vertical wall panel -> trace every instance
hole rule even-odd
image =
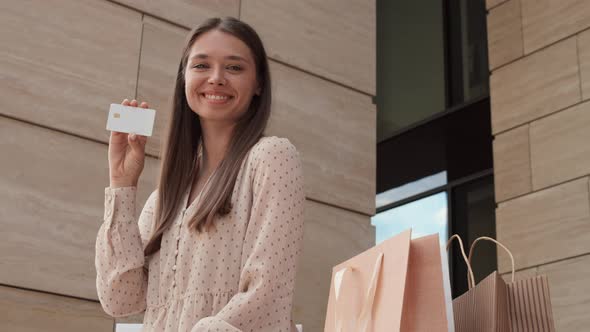
[[[106,1],[85,0],[81,1],[39,1],[0,2],[0,38],[3,42],[3,50],[0,55],[0,113],[97,140],[108,141],[108,133],[105,129],[109,103],[121,102],[124,96],[133,98],[135,93],[141,31],[141,14]]]
[[[0,234],[0,283],[90,299],[97,299],[95,284],[96,273],[94,264],[95,244],[98,229],[103,221],[104,205],[104,188],[109,185],[107,151],[106,146],[21,122],[0,117],[0,152],[11,157],[3,159],[0,168],[0,200],[2,204],[0,215],[3,230]],[[148,158],[138,186],[137,214],[141,209],[145,201],[154,188],[154,180],[158,166],[155,159]]]
[[[274,88],[273,109],[267,135],[289,136],[302,153],[306,183],[306,192],[311,198],[370,215],[375,211],[375,189],[376,137],[375,132],[376,110],[369,97],[282,65],[272,62],[271,66]]]
[[[522,30],[520,6],[520,0],[511,0],[490,10],[487,18],[488,44],[488,56],[490,69],[492,69],[523,56],[523,47]]]
[[[500,202],[510,198],[530,192],[532,187],[531,180],[531,168],[529,154],[530,149],[529,140],[529,125],[525,125],[496,136],[493,142],[494,164],[494,174],[496,202]]]
[[[494,134],[525,123],[553,112],[560,110],[581,100],[578,67],[576,42],[575,38],[570,38],[557,44],[501,68],[493,72],[490,79],[491,89],[491,99],[492,129]]]
[[[499,204],[497,209],[496,226],[498,240],[508,247],[514,255],[517,269],[530,267],[590,252],[590,200],[588,188],[588,178],[584,178],[524,196]],[[510,267],[509,258],[505,255],[498,255],[498,268],[501,273],[507,272]]]
[[[590,325],[590,290],[590,255],[586,255],[539,267],[538,274],[544,274],[548,277],[555,322],[557,331],[586,331]]]
[[[164,1],[142,0],[113,0],[119,3],[129,6],[138,10],[175,23],[184,27],[190,29],[199,24],[206,19],[210,17],[231,16],[238,18],[239,12],[240,0],[219,0],[215,1],[205,0],[193,0],[189,1],[183,0],[170,0]]]
[[[261,35],[269,56],[274,59],[286,63],[372,95],[376,93],[376,1],[350,0],[343,1],[335,0],[280,1],[272,0],[242,0],[241,18],[254,27]]]
[[[513,250],[518,268],[548,276],[557,331],[583,331],[590,323],[587,314],[590,302],[588,286],[590,239],[590,160],[589,139],[590,111],[588,103],[578,104],[590,96],[590,25],[590,2],[583,0],[519,0],[521,7],[523,52],[524,57],[493,71],[491,77],[492,124],[496,136],[494,144],[494,159],[499,165],[513,163],[511,171],[495,168],[497,183],[505,183],[496,189],[496,200],[500,203],[497,209],[497,237]],[[516,136],[511,141],[509,136],[517,130],[504,131],[517,126],[529,127],[528,149]],[[507,171],[513,179],[531,177],[528,191],[507,179]],[[488,24],[489,36],[499,36],[509,27],[496,24]],[[500,270],[506,272],[510,266],[507,257],[499,253],[498,260]],[[508,54],[513,50],[508,46],[509,37],[504,42],[507,49],[490,51]],[[517,166],[517,161],[529,159],[530,169]],[[492,15],[507,3],[492,8],[487,18],[496,19]],[[510,199],[509,195],[505,196],[510,189],[522,196]],[[487,0],[488,8],[503,1]],[[491,54],[489,67],[494,68],[495,63]],[[501,202],[505,197],[511,200]]]
[[[523,36],[524,40],[524,50],[526,54],[551,44],[559,40],[575,34],[589,27],[590,27],[590,1],[584,0],[520,0],[522,4]]]
[[[532,122],[530,132],[531,147],[532,183],[535,190],[567,181],[571,179],[590,174],[590,102],[586,102],[539,120]]]

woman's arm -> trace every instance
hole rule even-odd
[[[253,182],[253,203],[242,249],[242,267],[239,284],[239,292],[232,297],[225,307],[215,315],[201,319],[193,327],[191,332],[219,331],[235,332],[250,331],[291,331],[291,315],[293,295],[298,259],[302,251],[305,195],[303,185],[302,165],[296,148],[285,138],[270,139],[258,149],[253,162],[255,168]]]
[[[96,241],[95,256],[95,265],[97,273],[96,284],[99,300],[105,312],[113,317],[123,317],[144,311],[146,307],[146,299],[148,275],[144,270],[145,261],[140,226],[144,234],[149,228],[145,225],[153,221],[153,202],[155,198],[155,190],[149,197],[142,211],[138,222],[135,216],[136,200],[136,186],[114,188],[105,187],[105,200],[104,221],[99,229]]]

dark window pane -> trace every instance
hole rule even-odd
[[[381,141],[400,129],[430,116],[445,109],[445,79],[443,11],[442,5],[432,1],[387,1],[377,0],[377,95],[375,99],[377,106],[377,142]]]
[[[485,98],[477,102],[389,139],[377,145],[377,194],[446,171],[447,182],[452,182],[493,167],[489,98]]]
[[[493,177],[489,176],[482,179],[461,185],[453,189],[452,198],[452,232],[460,235],[463,239],[467,254],[471,244],[477,237],[484,236],[495,238],[495,206]],[[495,244],[488,241],[482,241],[477,244],[472,262],[475,278],[478,282],[497,269],[497,257]],[[453,292],[454,298],[467,290],[467,268],[458,250],[454,246],[453,265],[452,270],[454,283]]]
[[[450,95],[448,108],[489,94],[489,75],[487,49],[487,34],[485,0],[450,0],[445,2],[447,14],[448,48],[449,77]]]

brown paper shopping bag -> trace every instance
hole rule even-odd
[[[507,314],[506,320],[511,328],[506,331],[517,332],[525,331],[546,332],[554,332],[555,330],[548,281],[545,275],[528,278],[515,281],[514,276],[515,270],[514,257],[508,248],[499,242],[489,237],[481,237],[474,240],[471,246],[468,258],[468,265],[470,266],[474,248],[479,241],[483,240],[492,241],[505,250],[510,255],[512,266],[512,273],[511,282],[505,284],[505,297],[507,312],[502,314]],[[470,275],[471,282],[473,285],[473,275]],[[493,274],[498,275],[495,271]],[[482,281],[478,286],[484,282]]]
[[[411,230],[407,230],[338,265],[333,268],[324,332],[359,332],[410,331],[448,331],[447,309],[451,304],[445,302],[441,257],[438,235],[433,235],[411,240]]]
[[[475,331],[490,332],[511,331],[509,321],[507,299],[507,288],[505,282],[496,271],[491,274],[475,286],[474,281],[473,274],[469,259],[466,256],[461,238],[456,234],[451,237],[447,243],[447,251],[453,240],[458,240],[460,247],[460,251],[464,260],[467,265],[468,275],[468,291],[453,300],[453,311],[455,319],[455,332],[470,332]]]

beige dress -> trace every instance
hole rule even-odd
[[[249,151],[241,166],[235,185],[232,198],[233,208],[229,214],[215,218],[216,230],[199,234],[187,227],[188,221],[199,203],[200,193],[186,210],[179,211],[174,223],[163,235],[161,249],[148,259],[142,254],[152,226],[157,190],[150,195],[138,218],[136,216],[136,187],[105,188],[105,203],[104,220],[97,235],[95,263],[97,274],[96,283],[99,300],[105,312],[114,317],[122,317],[145,311],[143,331],[187,331],[194,332],[217,331],[237,332],[242,331],[296,332],[291,314],[296,271],[302,248],[305,198],[301,160],[298,151],[287,138],[272,136],[261,138]],[[182,208],[187,206],[190,186],[183,196]],[[150,270],[144,273],[144,265]]]

